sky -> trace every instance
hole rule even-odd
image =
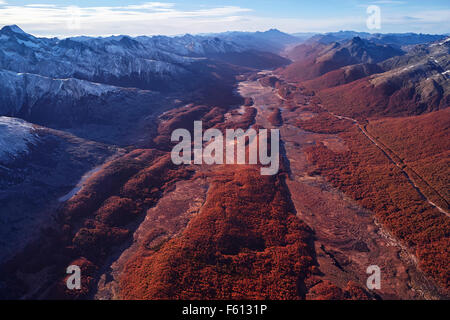
[[[438,34],[450,33],[450,0],[406,0],[402,1],[380,0],[369,1],[351,0],[279,0],[275,1],[261,0],[175,0],[154,2],[134,0],[77,0],[73,1],[43,0],[22,1],[18,0],[0,0],[0,26],[15,24],[27,32],[38,36],[63,37],[80,35],[95,36],[103,36],[125,34],[133,36],[142,35],[170,35],[224,32],[229,31],[263,31],[273,28],[289,33],[314,32],[330,32],[344,30],[387,33],[394,32],[409,32]]]

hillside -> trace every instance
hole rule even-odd
[[[367,127],[368,132],[393,152],[399,159],[406,166],[417,175],[426,189],[429,189],[429,194],[433,198],[435,203],[439,203],[449,213],[450,194],[448,189],[450,173],[448,164],[450,145],[450,124],[448,120],[450,119],[450,108],[442,110],[419,116],[400,118],[389,118],[375,121],[371,121]]]
[[[302,81],[314,79],[327,73],[345,66],[363,63],[377,63],[395,56],[401,55],[402,51],[386,45],[378,45],[369,41],[356,37],[344,43],[340,43],[336,42],[328,45],[317,43],[312,45],[304,44],[299,47],[295,48],[290,56],[294,58],[295,62],[282,70],[280,74],[289,81]]]
[[[319,91],[318,94],[325,105],[332,111],[342,115],[359,118],[385,115],[414,115],[445,108],[450,105],[450,84],[448,75],[450,42],[446,41],[419,48],[403,57],[395,57],[382,63],[380,67],[388,69],[386,72],[375,74],[347,84]]]

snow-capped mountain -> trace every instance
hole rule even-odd
[[[277,30],[270,30],[266,32],[248,33],[228,33],[206,36],[185,35],[176,37],[156,36],[149,37],[143,36],[133,38],[128,36],[99,37],[95,38],[82,36],[63,39],[51,38],[38,38],[26,33],[16,25],[3,27],[0,31],[0,68],[21,73],[32,73],[54,78],[75,78],[115,85],[126,86],[138,86],[142,89],[161,89],[154,84],[159,81],[169,81],[176,77],[190,74],[198,62],[218,55],[243,53],[250,50],[269,51],[278,51],[285,45],[299,40],[294,37],[283,33]]]
[[[0,114],[3,115],[22,118],[33,123],[48,127],[59,129],[78,128],[85,125],[98,125],[97,129],[84,131],[79,133],[82,137],[91,138],[96,136],[99,131],[105,130],[109,132],[119,130],[126,132],[140,120],[148,116],[161,107],[161,102],[164,100],[159,93],[147,90],[117,87],[73,78],[63,79],[55,79],[39,75],[0,70]],[[108,135],[100,141],[113,143],[118,137]]]
[[[257,63],[262,68],[282,65],[287,60],[273,54],[248,51],[251,46],[245,47],[231,41],[212,36],[191,36],[169,37],[161,36],[132,38],[127,36],[114,36],[101,38],[77,37],[64,39],[52,38],[38,38],[23,31],[17,26],[5,26],[0,31],[0,115],[18,117],[37,124],[59,129],[90,123],[108,125],[133,121],[149,115],[161,101],[161,95],[156,100],[157,92],[164,92],[165,97],[176,94],[183,99],[207,88],[219,88],[234,78],[237,69],[226,63],[236,64],[245,68]]]
[[[13,161],[21,155],[29,154],[29,145],[35,145],[39,139],[36,133],[33,125],[23,120],[9,117],[0,117],[0,166],[7,164]]]
[[[323,34],[314,35],[306,42],[310,43],[317,42],[324,44],[328,44],[336,42],[344,42],[356,37],[363,39],[372,41],[374,43],[382,45],[388,45],[400,48],[422,44],[432,43],[443,39],[446,35],[430,34],[404,33],[389,33],[385,34],[349,31],[340,31],[338,32],[334,32]]]
[[[255,50],[263,51],[267,51],[275,53],[279,53],[289,45],[298,44],[304,41],[304,39],[299,38],[293,35],[287,34],[280,31],[276,29],[271,29],[264,32],[228,32],[217,34],[212,35],[222,40],[235,43],[242,47]]]
[[[64,39],[50,38],[38,38],[25,32],[15,25],[3,27],[0,31],[0,93],[0,115],[20,116],[29,115],[35,104],[43,99],[48,98],[48,103],[67,105],[88,96],[103,96],[98,92],[110,91],[115,89],[100,84],[148,90],[169,92],[179,89],[191,92],[214,82],[224,68],[213,66],[217,63],[232,63],[244,61],[244,65],[253,66],[251,62],[262,67],[280,66],[287,61],[277,56],[247,51],[253,48],[251,43],[246,47],[233,41],[213,36],[199,36],[187,35],[176,37],[157,36],[149,37],[144,36],[133,38],[126,36],[97,37],[76,37]],[[29,116],[25,120],[34,121]]]
[[[134,39],[146,47],[169,55],[170,56],[175,56],[175,55],[187,57],[204,57],[210,54],[233,52],[240,52],[244,51],[248,48],[229,41],[224,41],[217,37],[211,37],[195,36],[188,34],[187,35],[175,37],[157,36],[151,37],[141,36]]]
[[[79,41],[68,39],[61,40],[36,38],[21,31],[16,27],[4,27],[0,32],[0,68],[21,73],[32,73],[54,78],[76,78],[106,83],[117,84],[127,78],[140,78],[143,87],[149,87],[151,82],[157,79],[169,78],[187,72],[182,66],[194,62],[192,58],[170,55],[155,51],[128,37],[124,37],[119,40],[113,39],[91,39],[87,41]]]
[[[191,73],[191,66],[209,53],[239,52],[246,49],[233,43],[210,37],[201,37],[188,35],[181,37],[143,37],[133,38],[126,36],[118,36],[103,38],[78,37],[63,39],[51,38],[38,38],[26,33],[17,26],[7,26],[0,30],[0,68],[21,73],[32,73],[54,78],[75,78],[115,85],[130,86],[138,86],[144,89],[154,89],[158,81],[169,81],[173,78]]]
[[[100,96],[107,93],[117,91],[117,87],[72,78],[64,79],[54,79],[36,74],[26,73],[18,73],[4,70],[0,70],[0,113],[3,114],[15,115],[21,112],[23,106],[28,105],[27,110],[31,112],[32,107],[42,99],[50,96],[58,99],[60,102],[65,99],[76,101],[88,96]]]

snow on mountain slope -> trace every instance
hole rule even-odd
[[[390,45],[399,48],[404,48],[407,46],[414,46],[414,45],[431,43],[445,38],[445,35],[424,34],[408,33],[388,33],[386,34],[361,32],[347,31],[341,31],[335,32],[315,35],[306,42],[311,43],[316,42],[324,44],[329,44],[335,42],[347,41],[355,37],[359,37],[363,39],[369,40],[375,43],[383,45]]]
[[[190,65],[197,62],[208,53],[239,52],[245,49],[230,42],[224,41],[217,38],[186,35],[182,37],[143,37],[133,38],[126,36],[118,36],[103,38],[78,37],[63,39],[51,38],[37,38],[24,32],[18,26],[7,26],[0,30],[0,68],[22,73],[32,73],[54,78],[75,78],[129,87],[138,85],[143,89],[153,89],[156,82],[167,81],[190,73]]]
[[[149,37],[141,36],[134,39],[146,47],[158,50],[170,55],[189,56],[205,56],[211,53],[241,52],[247,49],[246,47],[238,45],[230,41],[226,41],[222,40],[217,37],[193,36],[194,35],[187,34],[187,35],[175,37],[157,36]]]
[[[76,78],[113,84],[117,84],[124,78],[139,78],[144,86],[149,87],[149,83],[154,80],[168,78],[187,73],[183,66],[195,62],[193,58],[175,56],[153,50],[130,38],[125,37],[118,41],[114,39],[105,40],[99,39],[92,39],[80,42],[69,39],[60,40],[56,39],[41,39],[22,33],[17,33],[7,26],[0,31],[0,68],[23,73],[33,73],[55,78]]]
[[[54,79],[38,75],[25,73],[17,73],[10,71],[0,70],[0,115],[21,118],[32,123],[55,129],[76,130],[76,134],[80,137],[105,143],[127,144],[139,122],[163,107],[166,97],[154,91],[117,87],[72,78],[66,79]]]
[[[28,154],[29,150],[29,145],[37,144],[39,137],[35,134],[33,125],[23,120],[9,117],[0,117],[0,163],[7,164],[14,160],[21,155]]]
[[[67,99],[72,101],[80,99],[87,96],[100,96],[107,93],[119,90],[117,87],[90,82],[71,78],[67,79],[53,79],[35,74],[23,73],[18,73],[4,70],[0,70],[0,114],[4,114],[12,115],[16,114],[26,105],[30,108],[39,100],[50,95],[56,98],[61,102]]]
[[[264,56],[261,51],[272,51],[280,49],[286,43],[296,38],[275,30],[262,33],[235,33],[209,36],[187,35],[174,37],[158,36],[142,36],[133,38],[128,36],[94,37],[76,37],[63,39],[53,38],[38,38],[26,33],[16,26],[5,26],[0,31],[0,69],[23,73],[32,73],[55,79],[74,78],[122,87],[132,87],[146,90],[165,91],[176,90],[198,82],[197,80],[214,72],[211,67],[213,64],[241,62],[236,65],[243,67],[254,67],[252,56],[256,58],[264,68],[278,67],[286,63],[277,56]]]
[[[280,31],[276,29],[272,29],[264,32],[227,32],[218,34],[214,34],[213,36],[224,41],[233,42],[240,46],[250,49],[261,51],[266,51],[274,53],[279,53],[289,45],[300,44],[302,40],[292,35],[287,34]]]

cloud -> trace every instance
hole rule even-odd
[[[441,23],[445,26],[448,21],[450,21],[450,10],[432,10],[428,11],[422,11],[415,13],[410,13],[407,15],[386,15],[384,18],[386,23],[404,24],[405,23],[411,22],[411,20],[415,20],[419,25],[426,24],[435,24],[437,25]]]
[[[408,2],[404,1],[399,1],[383,0],[378,0],[380,1],[375,1],[372,3],[377,4],[405,4]]]
[[[8,6],[0,9],[0,20],[4,24],[17,24],[26,31],[41,36],[56,36],[63,37],[77,35],[102,36],[114,34],[145,35],[162,34],[171,35],[189,33],[222,32],[231,30],[252,31],[266,30],[275,27],[288,32],[308,31],[315,32],[322,32],[334,30],[340,28],[357,28],[363,26],[365,22],[363,14],[360,18],[348,17],[329,19],[301,19],[262,17],[254,15],[251,9],[235,6],[200,7],[196,10],[180,10],[174,3],[149,2],[137,5],[115,6],[81,7],[32,4],[25,6]]]
[[[6,1],[2,0],[0,0],[0,5],[4,5],[7,4]]]
[[[224,6],[212,7],[207,9],[203,8],[196,10],[178,10],[174,3],[148,2],[138,5],[116,6],[80,7],[71,6],[32,4],[24,6],[18,6],[10,5],[0,8],[0,20],[3,25],[16,24],[29,32],[44,36],[69,36],[81,34],[95,36],[115,34],[128,34],[132,35],[153,34],[177,34],[189,32],[215,31],[221,24],[236,20],[242,14],[251,12],[251,9],[234,6]]]
[[[366,26],[367,12],[362,9],[360,15],[317,18],[300,17],[296,18],[279,18],[258,16],[251,9],[237,6],[221,6],[201,7],[189,10],[182,10],[176,4],[163,2],[146,2],[148,3],[113,6],[80,7],[57,5],[30,4],[25,6],[9,5],[0,7],[0,22],[5,25],[12,24],[17,24],[27,32],[40,36],[54,36],[63,37],[79,35],[100,36],[127,34],[132,36],[141,35],[153,35],[157,34],[172,35],[188,33],[197,33],[235,31],[263,31],[274,27],[286,32],[324,32],[344,30],[369,31]],[[450,19],[450,10],[407,12],[398,13],[382,10],[382,27],[381,32],[406,32],[445,33],[449,32],[447,23]],[[398,3],[403,1],[384,1],[377,2],[394,2]]]
[[[421,33],[444,34],[449,32],[448,23],[450,20],[450,10],[431,10],[427,11],[410,12],[403,14],[384,13],[383,10],[381,15],[382,21],[382,32],[392,32],[393,29],[396,32],[412,32]]]
[[[165,8],[167,8],[165,9],[174,7],[174,4],[172,3],[151,2],[150,2],[149,2],[138,5],[130,5],[125,7],[121,7],[119,8],[126,9],[150,9]]]
[[[28,4],[24,6],[27,7],[32,7],[43,8],[47,8],[56,7],[56,5],[50,4]]]

